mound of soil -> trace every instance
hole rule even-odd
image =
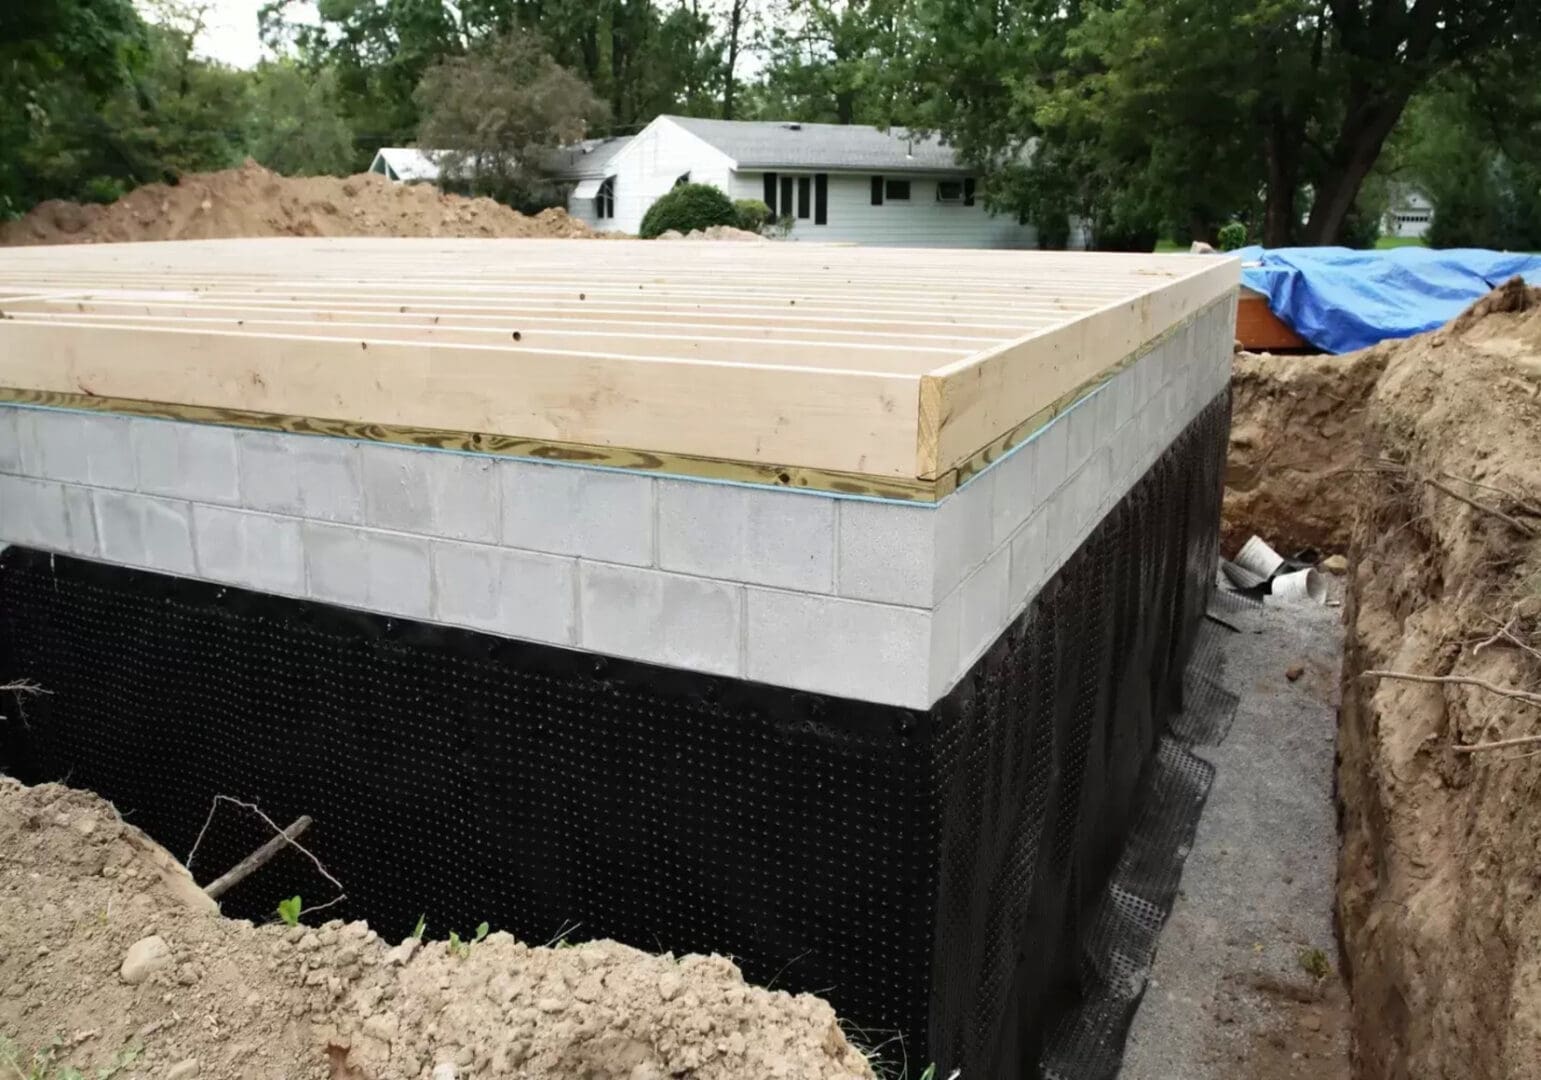
[[[1466,753],[1454,747],[1541,735],[1541,697],[1526,703],[1471,684],[1423,683],[1362,674],[1374,670],[1484,680],[1495,686],[1541,693],[1541,293],[1515,281],[1440,331],[1383,348],[1384,370],[1361,416],[1364,445],[1341,444],[1337,458],[1368,469],[1345,487],[1356,504],[1339,749],[1342,830],[1338,909],[1356,1016],[1358,1076],[1378,1078],[1541,1079],[1541,756],[1541,741]]]
[[[488,198],[468,198],[443,193],[433,186],[398,184],[371,172],[349,177],[283,177],[249,160],[239,169],[183,176],[176,185],[152,184],[137,189],[110,205],[46,201],[17,221],[0,224],[0,245],[56,244],[279,236],[352,236],[540,238],[586,238],[598,235],[563,209],[548,209],[531,218]]]
[[[1325,554],[1347,552],[1355,507],[1355,486],[1344,470],[1343,448],[1359,444],[1366,403],[1395,345],[1389,343],[1345,356],[1284,356],[1238,353],[1233,368],[1233,416],[1222,518],[1222,547],[1233,555],[1252,534],[1260,535],[1283,553],[1313,547]]]
[[[496,931],[461,953],[440,942],[406,941],[391,949],[363,923],[286,927],[223,919],[182,866],[96,796],[53,784],[27,788],[0,776],[0,1036],[0,1072],[27,1075],[35,1053],[49,1066],[37,1076],[63,1078],[65,1067],[130,1080],[134,1077],[350,1080],[489,1076],[552,1080],[662,1080],[666,1077],[872,1080],[867,1061],[846,1040],[828,1003],[745,985],[734,964],[722,957],[650,955],[605,940],[558,948],[530,947]]]

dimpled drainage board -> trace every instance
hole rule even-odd
[[[868,704],[486,636],[13,548],[0,555],[0,678],[33,678],[52,692],[28,701],[26,720],[0,731],[0,765],[27,780],[60,779],[97,791],[177,855],[188,853],[217,793],[254,801],[279,822],[312,815],[307,841],[349,893],[328,915],[368,919],[387,939],[404,936],[422,914],[436,937],[487,921],[528,941],[609,936],[645,949],[729,953],[752,981],[823,994],[868,1043],[890,1042],[889,1059],[995,1080],[1037,1076],[1046,1040],[1099,1002],[1109,981],[1131,987],[1146,960],[1140,943],[1116,969],[1090,960],[1128,924],[1160,925],[1130,868],[1127,838],[1172,798],[1175,746],[1162,737],[1212,584],[1229,400],[1222,395],[1185,429],[958,684],[929,711]],[[279,899],[298,892],[309,905],[334,894],[302,857],[288,851],[226,897],[231,915],[269,919]],[[194,873],[207,882],[266,839],[260,823],[222,807],[199,850]]]

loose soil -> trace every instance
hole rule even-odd
[[[480,1075],[548,1080],[662,1080],[666,1077],[871,1080],[868,1062],[846,1040],[829,1005],[818,998],[747,986],[733,964],[722,957],[650,955],[605,940],[568,947],[530,947],[496,931],[461,955],[442,942],[387,944],[363,923],[289,927],[223,919],[181,864],[93,794],[51,784],[28,788],[0,776],[0,1073],[11,1056],[26,1075],[34,1052],[52,1060],[48,1080],[63,1080],[65,1066],[122,1078],[376,1080]]]
[[[0,224],[0,245],[64,244],[249,237],[304,236],[484,237],[588,238],[600,235],[562,209],[549,209],[528,217],[488,198],[469,198],[443,193],[429,184],[397,184],[377,174],[365,173],[350,177],[283,177],[249,160],[242,168],[183,176],[176,185],[153,184],[139,188],[108,206],[48,200],[17,221]]]
[[[1541,691],[1541,546],[1541,293],[1513,281],[1442,330],[1393,346],[1363,416],[1365,439],[1358,462],[1382,471],[1359,474],[1349,489],[1358,506],[1353,537],[1338,774],[1343,828],[1338,908],[1353,990],[1359,1075],[1370,1080],[1443,1077],[1541,1079],[1541,773],[1541,743],[1474,754],[1455,753],[1452,746],[1541,734],[1541,708],[1474,687],[1362,678],[1371,669],[1486,679],[1495,685]],[[1499,513],[1477,509],[1437,489],[1432,480]],[[1517,640],[1490,640],[1504,624]]]

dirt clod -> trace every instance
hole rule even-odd
[[[152,935],[135,942],[128,950],[123,959],[120,969],[120,976],[125,983],[136,985],[145,981],[153,974],[171,965],[173,957],[166,941],[158,935]]]

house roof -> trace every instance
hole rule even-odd
[[[376,161],[383,160],[397,179],[404,181],[436,181],[441,173],[435,159],[445,151],[433,150],[422,150],[410,147],[383,147],[377,150]]]
[[[611,161],[631,140],[633,136],[617,136],[585,140],[559,148],[551,153],[547,160],[548,171],[556,178],[575,180],[589,178],[602,178],[607,175],[606,169]]]
[[[844,171],[970,173],[957,159],[955,151],[935,136],[913,136],[904,128],[879,129],[871,126],[771,121],[736,121],[669,116],[672,121],[733,159],[739,169],[797,168]]]

